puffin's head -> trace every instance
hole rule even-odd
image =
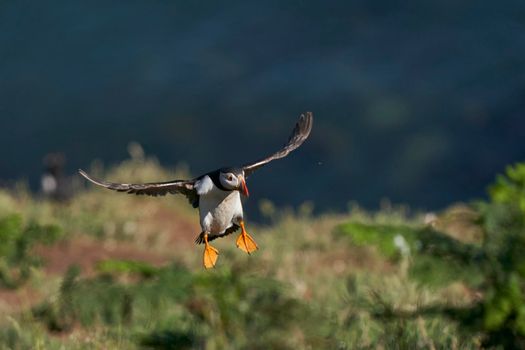
[[[244,174],[243,170],[239,168],[224,168],[219,170],[219,179],[221,184],[225,189],[230,190],[237,190],[241,192],[244,196],[248,197],[249,195],[248,189],[246,185]]]

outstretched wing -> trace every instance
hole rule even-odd
[[[311,131],[313,123],[313,116],[311,112],[307,112],[301,115],[294,128],[287,142],[280,150],[268,157],[264,158],[252,163],[243,165],[243,169],[247,178],[248,176],[261,167],[274,160],[282,158],[288,155],[292,151],[299,147],[308,137]]]
[[[130,194],[156,196],[163,196],[167,194],[175,194],[180,193],[185,195],[194,207],[198,207],[198,195],[194,187],[194,180],[177,180],[165,182],[137,184],[114,183],[92,178],[85,172],[79,168],[79,173],[86,179],[95,184],[106,188],[120,192],[125,192]]]

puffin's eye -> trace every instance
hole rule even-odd
[[[232,181],[233,180],[233,176],[231,175],[232,174],[228,175],[227,179],[229,180],[227,181]]]

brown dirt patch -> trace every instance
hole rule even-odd
[[[182,217],[171,209],[159,206],[149,215],[140,219],[137,223],[138,230],[128,241],[110,239],[102,240],[79,234],[74,238],[62,241],[50,246],[37,246],[34,252],[45,260],[44,273],[62,275],[72,264],[81,267],[83,275],[90,275],[94,273],[94,268],[99,261],[110,259],[121,259],[142,261],[157,266],[165,265],[178,256],[177,252],[186,251],[189,245],[194,245],[194,240],[199,232],[198,218],[188,218]]]
[[[128,242],[105,242],[85,237],[79,237],[78,239],[70,240],[66,240],[50,246],[37,246],[34,250],[35,254],[44,259],[44,273],[49,274],[60,275],[64,274],[71,265],[76,265],[80,267],[84,275],[91,275],[95,272],[94,268],[99,261],[110,259],[122,259],[143,261],[158,266],[168,263],[171,258],[167,255],[162,255],[156,252],[141,249]]]
[[[190,218],[183,217],[169,208],[162,207],[158,207],[152,215],[140,220],[138,224],[143,230],[150,233],[149,241],[160,240],[162,244],[162,248],[169,248],[169,250],[185,249],[189,246],[193,246],[195,239],[201,232],[198,215]]]
[[[23,309],[28,308],[36,302],[41,299],[41,295],[36,291],[28,287],[23,287],[15,290],[5,289],[0,289],[0,314],[8,314]]]
[[[93,276],[98,262],[109,259],[120,259],[141,261],[157,266],[164,266],[178,256],[177,252],[186,251],[188,247],[194,245],[194,240],[199,232],[198,217],[195,221],[183,218],[167,208],[158,208],[153,214],[142,219],[138,223],[140,232],[144,233],[147,237],[138,237],[134,240],[130,241],[100,240],[82,234],[78,234],[69,239],[58,242],[52,245],[38,245],[33,249],[33,253],[42,258],[44,263],[42,269],[45,275],[54,276],[61,276],[73,265],[80,266],[83,276]],[[27,285],[15,290],[0,289],[0,313],[10,314],[25,309],[38,302],[42,297],[41,293]],[[150,244],[149,240],[158,240],[157,244]]]

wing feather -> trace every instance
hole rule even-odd
[[[165,182],[148,183],[138,184],[116,183],[104,181],[90,177],[87,173],[80,169],[78,173],[91,182],[102,187],[120,192],[125,192],[130,194],[155,196],[163,196],[167,194],[175,194],[180,193],[186,196],[190,202],[195,208],[198,203],[198,195],[194,187],[194,180],[176,180]]]
[[[286,156],[291,152],[296,149],[309,137],[313,124],[313,116],[311,112],[307,112],[300,116],[287,142],[280,150],[269,156],[248,164],[243,165],[243,168],[246,178],[256,170],[274,160],[282,158]]]

